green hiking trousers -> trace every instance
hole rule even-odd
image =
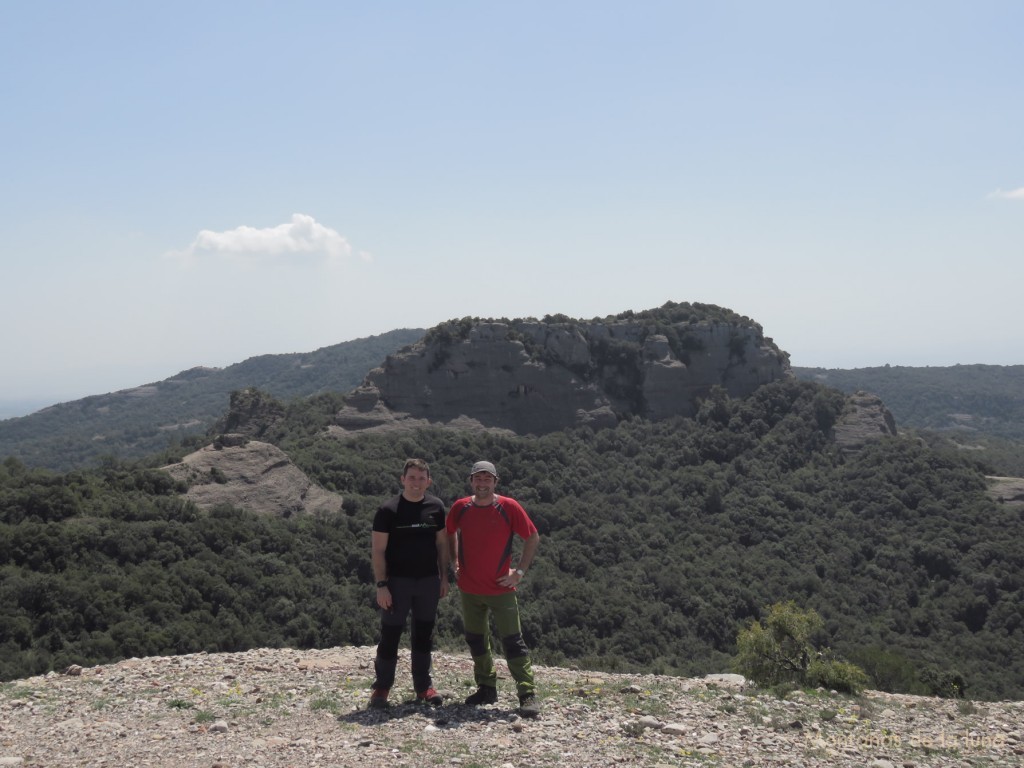
[[[491,645],[488,616],[493,614],[498,635],[501,640],[509,671],[516,683],[517,693],[520,697],[535,693],[534,677],[528,648],[523,640],[516,592],[510,592],[498,595],[476,595],[460,591],[465,635],[474,663],[474,677],[477,685],[496,688],[497,677]]]

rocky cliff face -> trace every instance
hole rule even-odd
[[[576,425],[612,426],[621,419],[638,416],[658,421],[675,415],[694,416],[700,399],[720,385],[733,397],[745,397],[761,385],[788,375],[788,356],[763,335],[760,325],[731,314],[719,319],[701,319],[673,304],[671,309],[590,321],[560,320],[471,321],[467,319],[438,326],[417,343],[387,358],[383,365],[368,374],[362,386],[348,397],[348,408],[338,416],[346,429],[369,428],[394,418],[395,412],[441,424],[466,416],[487,427],[506,428],[521,434],[540,434]]]

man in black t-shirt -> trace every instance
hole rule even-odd
[[[410,610],[412,614],[411,641],[411,670],[417,702],[440,705],[443,699],[432,686],[431,671],[432,641],[438,603],[448,592],[447,578],[449,555],[445,523],[445,506],[440,499],[427,493],[431,480],[428,464],[420,459],[408,459],[401,475],[402,493],[390,499],[377,510],[373,521],[371,554],[376,587],[376,601],[381,610],[381,633],[375,660],[375,679],[369,703],[370,708],[385,708],[395,677],[399,644]]]

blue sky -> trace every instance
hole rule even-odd
[[[0,26],[0,254],[3,279],[0,400],[58,402],[154,382],[196,365],[225,366],[259,354],[301,352],[402,327],[426,327],[457,317],[592,317],[686,301],[725,306],[757,321],[798,366],[1024,364],[1020,293],[1024,282],[1024,47],[1024,4],[1017,2],[513,2],[49,2],[4,4]]]

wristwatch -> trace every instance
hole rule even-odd
[[[381,580],[376,582],[376,587],[379,588],[388,587],[389,585],[389,581],[387,580]]]
[[[519,568],[515,569],[515,573],[517,573],[522,579],[525,575],[525,571],[522,568]]]

